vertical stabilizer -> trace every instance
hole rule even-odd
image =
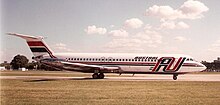
[[[52,50],[50,49],[44,41],[42,36],[37,36],[39,37],[33,36],[20,34],[14,33],[8,33],[8,35],[11,35],[19,37],[26,40],[27,43],[30,48],[31,52],[33,53],[34,57],[41,57],[42,55],[49,54],[51,58],[56,58],[53,54]]]

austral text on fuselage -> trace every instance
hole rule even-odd
[[[133,59],[142,60],[157,60],[158,58],[159,57],[146,56],[137,56]]]

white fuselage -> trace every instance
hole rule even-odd
[[[106,67],[111,66],[119,67],[121,73],[180,73],[178,74],[184,73],[201,71],[205,69],[206,67],[199,62],[196,61],[189,56],[180,54],[143,54],[123,53],[54,53],[54,57],[55,56],[59,59],[65,59],[67,62],[78,63],[86,64],[91,65],[101,65]]]

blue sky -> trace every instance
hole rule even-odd
[[[55,52],[65,52],[88,53],[156,53],[187,54],[192,56],[200,61],[203,60],[210,61],[220,56],[220,34],[219,29],[220,9],[218,0],[178,0],[174,2],[173,0],[64,0],[1,0],[1,58],[1,62],[6,60],[10,62],[15,55],[20,54],[27,56],[30,60],[32,54],[24,40],[14,37],[6,35],[7,32],[13,32],[46,37],[45,40],[50,47]]]

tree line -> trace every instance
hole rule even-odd
[[[9,69],[18,70],[22,68],[25,68],[29,70],[44,70],[57,71],[57,69],[55,69],[52,67],[47,66],[34,61],[30,62],[29,61],[26,56],[18,54],[19,55],[16,55],[10,63],[1,63],[0,66],[4,66],[5,68],[9,70]]]
[[[210,62],[202,61],[202,65],[203,64],[208,68],[204,71],[209,71],[209,72],[213,71],[220,72],[220,61],[216,61]]]

